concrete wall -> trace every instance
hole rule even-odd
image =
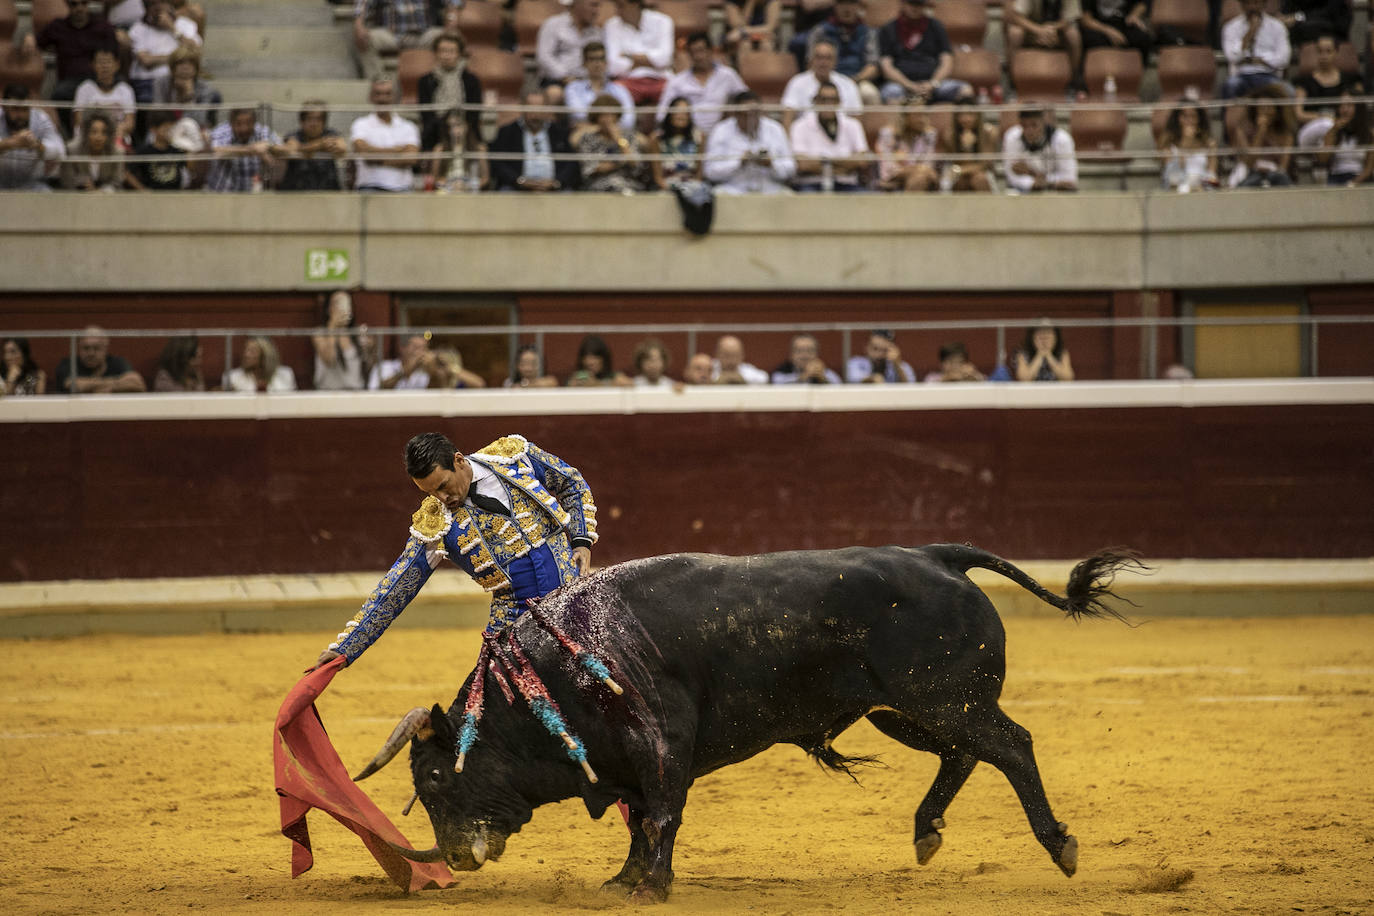
[[[451,196],[419,195],[6,195],[0,230],[0,288],[10,292],[125,290],[158,291],[302,290],[340,284],[305,279],[306,249],[342,249],[350,261],[347,284],[388,291],[769,290],[1129,290],[1374,282],[1374,189],[1303,190],[1206,194],[1123,193],[1044,197],[972,196],[814,196],[717,200],[715,231],[702,240],[683,233],[675,200],[669,195]]]

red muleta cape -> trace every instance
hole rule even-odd
[[[306,816],[312,808],[320,808],[358,835],[388,876],[405,892],[446,887],[455,881],[443,863],[415,863],[402,857],[387,845],[387,840],[409,848],[409,842],[351,778],[329,739],[314,703],[346,662],[341,656],[302,677],[285,699],[277,715],[274,755],[276,791],[280,798],[282,833],[292,841],[292,878],[297,877],[312,867],[313,859]]]

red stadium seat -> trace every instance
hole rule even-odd
[[[1070,112],[1069,129],[1079,153],[1097,153],[1122,150],[1128,127],[1128,121],[1125,111],[1115,110],[1075,108]],[[1110,161],[1129,161],[1132,157],[1128,155],[1123,158],[1113,157]]]
[[[982,48],[988,23],[987,9],[983,0],[937,0],[930,14],[944,25],[952,46],[957,49],[962,45],[967,45],[973,48]]]
[[[397,79],[400,86],[401,102],[413,105],[417,100],[418,79],[435,68],[435,57],[433,51],[427,49],[413,48],[399,51],[397,63]]]
[[[1027,101],[1053,101],[1062,100],[1072,75],[1068,53],[1063,51],[1034,49],[1021,49],[1016,51],[1011,60],[1011,76],[1019,97]]]
[[[44,61],[41,53],[22,55],[18,47],[10,42],[0,43],[0,85],[7,85],[13,83],[25,85],[30,91],[30,99],[39,100],[45,73]]]
[[[1341,72],[1358,76],[1360,72],[1360,63],[1354,45],[1349,42],[1340,42],[1337,47],[1336,65]],[[1298,69],[1299,75],[1309,75],[1316,67],[1316,42],[1309,42],[1299,47]]]
[[[1217,80],[1217,67],[1213,51],[1210,47],[1172,46],[1161,48],[1158,53],[1157,64],[1162,100],[1173,100],[1185,97],[1191,90],[1199,98],[1212,98]]]
[[[896,18],[899,10],[899,0],[864,0],[864,22],[875,30],[880,28]]]
[[[1001,84],[1001,56],[996,52],[980,47],[965,51],[955,51],[952,56],[951,78],[969,83],[977,89],[990,89]]]
[[[1179,36],[1192,43],[1201,44],[1207,43],[1209,18],[1207,0],[1154,0],[1149,16],[1150,23],[1158,33],[1165,30]]]
[[[545,19],[564,11],[558,0],[517,0],[515,7],[514,22],[518,53],[531,57],[536,52],[538,29]],[[611,4],[603,3],[603,7]]]
[[[739,73],[745,84],[759,96],[766,104],[777,104],[789,79],[797,73],[796,59],[791,53],[783,51],[766,51],[741,49],[738,56]]]
[[[691,34],[699,32],[708,32],[711,26],[709,0],[656,0],[652,7],[669,16],[673,21],[676,41],[679,45]]]
[[[69,9],[65,0],[32,0],[31,7],[31,15],[33,31],[37,35],[48,23],[54,20],[64,18],[69,14]]]
[[[15,0],[0,0],[0,42],[9,43],[17,29],[18,13]]]
[[[456,13],[456,25],[464,37],[469,47],[498,47],[503,24],[503,15],[501,5],[497,0],[468,0]]]
[[[1095,48],[1088,51],[1084,60],[1084,75],[1090,99],[1101,99],[1105,94],[1103,87],[1108,74],[1115,78],[1117,98],[1122,101],[1138,101],[1143,69],[1140,55],[1135,49]]]
[[[517,54],[488,48],[475,48],[470,51],[467,65],[482,82],[484,90],[495,90],[500,101],[513,102],[518,101],[525,82],[525,68],[523,59]]]

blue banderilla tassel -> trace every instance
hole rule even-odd
[[[586,761],[586,755],[585,748],[579,740],[569,734],[567,725],[549,702],[543,698],[535,698],[531,704],[532,711],[550,733],[561,738],[567,744],[569,757],[580,764]]]
[[[464,717],[463,724],[460,731],[458,746],[458,752],[463,755],[467,754],[477,739],[477,716],[472,713],[467,713]]]

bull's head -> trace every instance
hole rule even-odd
[[[485,741],[479,752],[469,757],[462,773],[456,773],[456,731],[446,712],[437,704],[428,710],[420,706],[406,714],[371,763],[355,777],[355,782],[368,777],[394,758],[407,741],[411,744],[411,766],[416,794],[428,813],[435,832],[436,845],[432,850],[418,851],[392,845],[397,852],[410,860],[426,862],[444,861],[453,870],[476,870],[488,859],[497,860],[504,851],[508,836],[521,828],[532,816],[532,807],[511,785],[509,777],[519,762]]]

